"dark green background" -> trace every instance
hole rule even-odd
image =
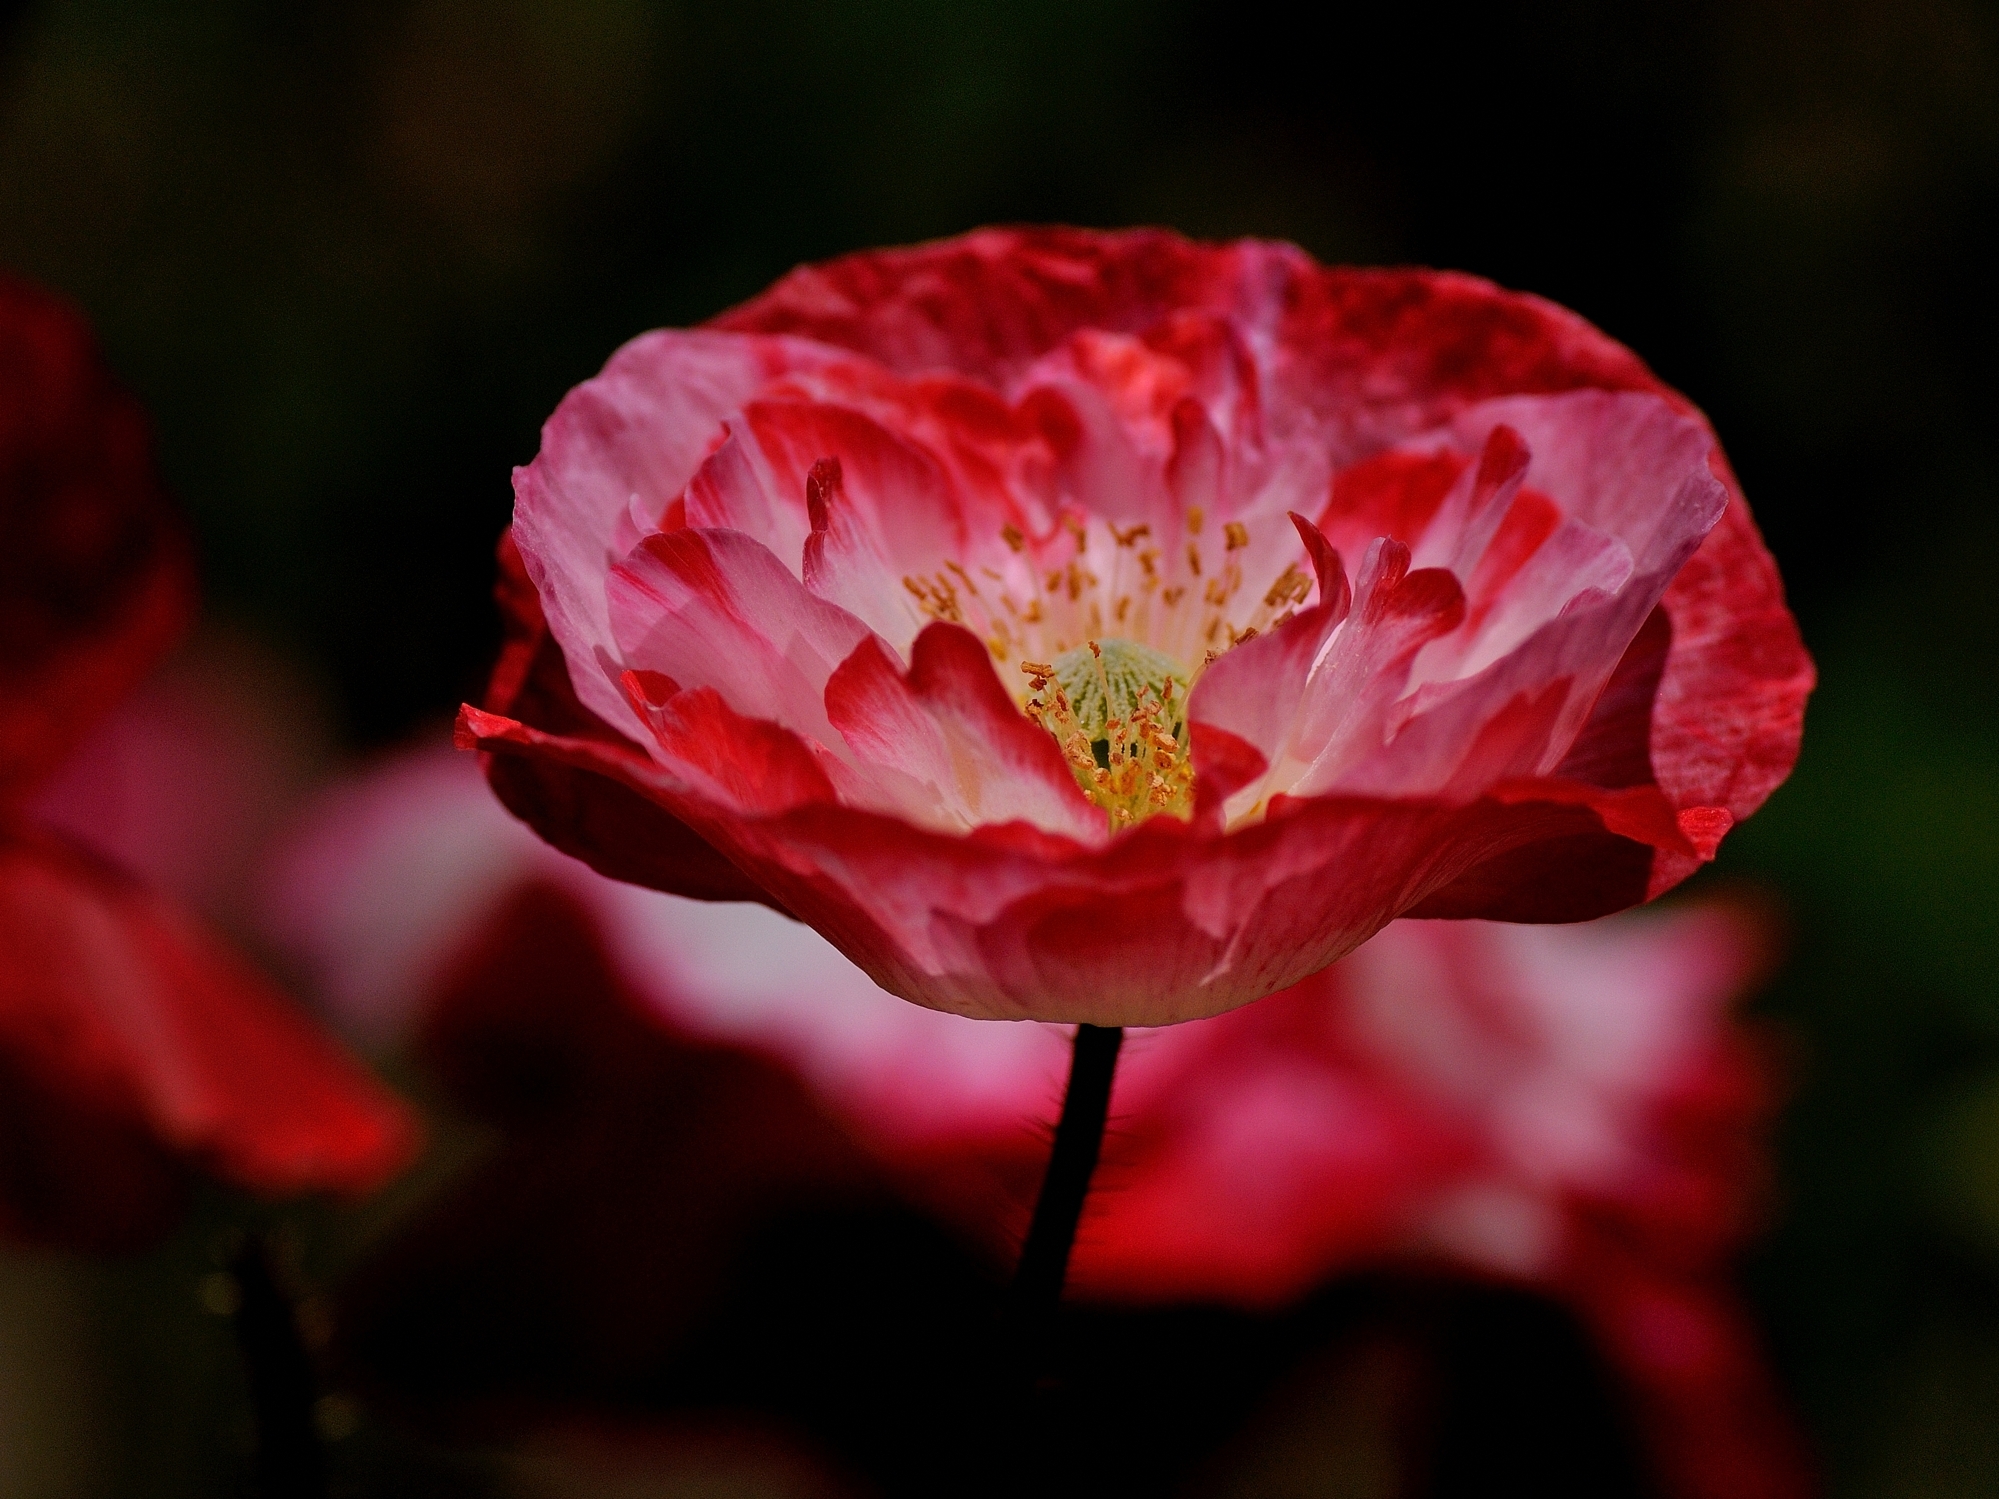
[[[495,633],[485,594],[509,482],[559,395],[640,328],[703,318],[804,259],[1002,220],[1168,223],[1197,234],[1289,236],[1324,258],[1459,266],[1567,303],[1630,345],[1711,413],[1777,554],[1824,677],[1794,780],[1728,844],[1714,875],[1774,889],[1793,920],[1793,957],[1762,1007],[1789,1028],[1795,1095],[1784,1126],[1776,1226],[1748,1269],[1757,1307],[1840,1496],[1999,1494],[1999,628],[1995,628],[1995,252],[1999,252],[1999,15],[1968,0],[1486,5],[1474,17],[1386,3],[1299,34],[1275,6],[1098,0],[644,3],[640,0],[373,0],[264,6],[220,0],[73,0],[19,11],[0,39],[0,261],[74,295],[157,418],[167,470],[201,530],[211,607],[281,643],[327,681],[355,746],[393,741],[477,689]]]

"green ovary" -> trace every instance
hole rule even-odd
[[[1072,708],[1077,725],[1093,743],[1106,740],[1113,720],[1128,720],[1142,701],[1148,699],[1156,705],[1170,701],[1169,719],[1177,719],[1184,710],[1187,688],[1185,675],[1172,658],[1145,645],[1113,638],[1099,641],[1100,661],[1087,644],[1062,653],[1053,660],[1054,674]]]

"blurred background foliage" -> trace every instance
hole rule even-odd
[[[1764,1007],[1789,1036],[1793,1081],[1772,1230],[1749,1270],[1755,1302],[1839,1496],[1999,1493],[1999,689],[1993,412],[1999,409],[1999,11],[1973,0],[1495,1],[1470,14],[1380,4],[1303,35],[1258,0],[887,0],[654,3],[643,0],[60,0],[0,11],[0,259],[79,300],[157,420],[167,472],[200,529],[211,609],[323,683],[351,748],[397,741],[477,692],[496,633],[486,591],[509,480],[559,396],[641,328],[702,319],[804,259],[1001,220],[1168,223],[1196,234],[1288,236],[1324,258],[1459,266],[1567,303],[1636,349],[1712,414],[1765,527],[1824,675],[1797,775],[1704,877],[1765,885],[1789,912],[1795,948]],[[78,1379],[154,1390],[180,1379],[182,1416],[230,1375],[225,1342],[150,1309],[131,1274],[40,1284],[25,1267],[4,1288]],[[134,1449],[182,1453],[229,1440],[164,1418]],[[86,1325],[116,1328],[118,1356],[80,1354]],[[121,1458],[79,1448],[80,1494]]]

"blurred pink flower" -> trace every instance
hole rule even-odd
[[[33,799],[57,814],[65,800],[109,842],[121,841],[113,787],[91,773],[110,762],[100,748],[64,763],[185,630],[195,591],[186,538],[155,477],[144,418],[104,369],[80,317],[49,295],[0,276],[0,1074],[0,1234],[82,1247],[128,1247],[172,1222],[190,1166],[256,1192],[357,1191],[377,1185],[410,1157],[414,1123],[271,985],[160,895],[44,826]],[[187,796],[189,783],[161,773],[146,786],[153,797]],[[223,799],[196,833],[208,837],[236,809]]]
[[[1456,274],[1323,268],[1289,245],[1197,245],[1165,232],[1002,229],[805,268],[703,329],[645,334],[564,400],[517,485],[501,590],[514,633],[484,707],[460,715],[505,801],[553,842],[611,874],[688,895],[763,899],[811,923],[888,991],[932,1008],[980,1016],[1156,1026],[1223,1012],[1305,978],[1403,914],[1573,921],[1648,900],[1686,877],[1789,771],[1812,675],[1776,576],[1709,426],[1628,352],[1565,310]]]
[[[1761,1130],[1773,1102],[1767,1069],[1729,1011],[1766,964],[1766,933],[1749,909],[1709,903],[1559,928],[1460,922],[1397,922],[1340,964],[1259,1004],[1211,1020],[1132,1034],[1119,1072],[1102,1168],[1078,1238],[1071,1282],[1083,1298],[1151,1303],[1201,1299],[1272,1308],[1358,1266],[1418,1262],[1539,1289],[1572,1307],[1634,1391],[1660,1470],[1684,1499],[1790,1495],[1808,1489],[1795,1436],[1730,1283],[1728,1262],[1754,1225],[1767,1174]],[[728,1044],[783,1063],[904,1193],[1002,1257],[1016,1244],[1031,1209],[1068,1057],[1063,1028],[976,1023],[907,1005],[882,992],[811,930],[756,905],[713,907],[605,881],[544,846],[491,803],[470,767],[437,751],[414,755],[334,793],[302,831],[273,887],[278,932],[319,976],[334,1007],[382,1044],[413,1029],[444,987],[463,1011],[467,941],[500,942],[524,917],[496,915],[527,888],[560,888],[600,928],[610,970],[683,1044]]]
[[[248,932],[257,921],[256,884],[273,840],[325,774],[332,756],[324,710],[285,658],[249,638],[206,625],[109,711],[27,802],[27,815],[41,828],[60,832],[230,932]]]

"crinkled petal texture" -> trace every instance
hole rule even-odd
[[[402,1167],[414,1152],[416,1129],[401,1107],[263,979],[219,946],[169,903],[78,851],[33,834],[0,831],[0,1067],[7,1074],[0,1092],[0,1232],[19,1239],[90,1249],[131,1248],[167,1227],[179,1208],[187,1167],[263,1195],[368,1191]]]
[[[145,674],[181,633],[193,611],[193,569],[185,537],[155,471],[148,423],[135,401],[114,383],[82,318],[60,299],[0,274],[0,538],[0,760],[0,805],[15,802],[62,760],[98,717]]]
[[[926,1006],[977,1016],[1154,1025],[1219,1013],[1301,980],[1403,913],[1551,921],[1589,918],[1647,899],[1682,879],[1789,772],[1812,674],[1771,565],[1705,421],[1620,347],[1562,309],[1460,275],[1327,269],[1282,244],[1199,245],[1156,231],[1000,230],[803,269],[704,330],[647,334],[566,399],[516,483],[515,521],[501,560],[511,639],[486,707],[461,715],[461,742],[482,748],[501,797],[554,843],[614,875],[682,894],[763,899],[816,926],[885,989]],[[1068,701],[1101,642],[1158,667],[1146,713],[1082,726]]]

